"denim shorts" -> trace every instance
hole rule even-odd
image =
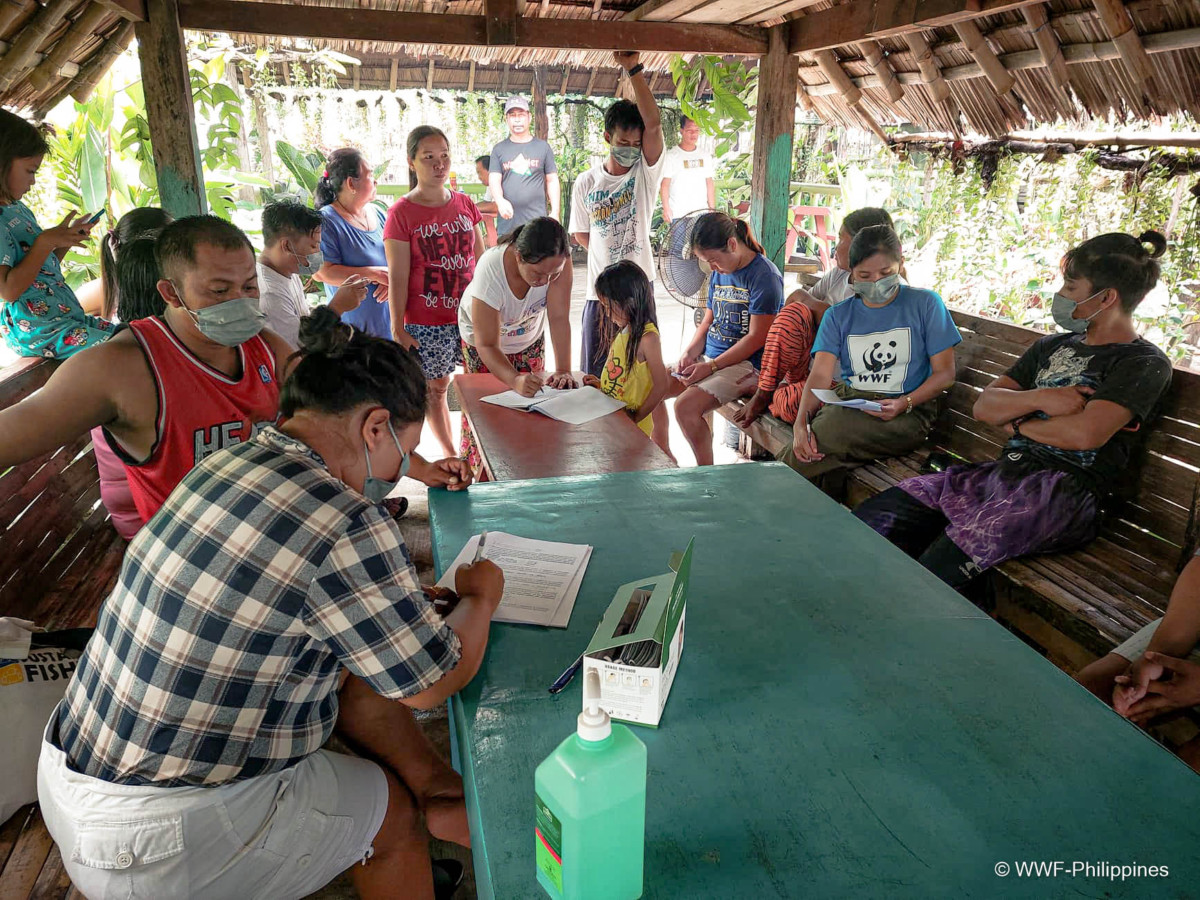
[[[382,825],[389,796],[384,770],[370,761],[322,750],[283,771],[216,786],[159,787],[113,784],[73,771],[56,739],[57,710],[44,734],[38,770],[38,794],[44,820],[59,849],[67,872],[75,886],[90,900],[147,900],[225,898],[262,900],[303,897],[321,888],[349,867],[370,856],[372,841]]]

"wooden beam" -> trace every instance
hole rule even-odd
[[[782,2],[765,6],[735,20],[734,24],[751,24],[778,18],[796,19],[800,11],[823,2],[823,0],[786,0]]]
[[[559,93],[564,95],[567,93],[571,71],[571,66],[566,64],[563,68],[563,76]]]
[[[586,96],[591,96],[598,76],[599,68],[597,67],[593,67],[587,84],[584,92]]]
[[[906,2],[891,2],[884,0],[851,0],[843,5],[805,15],[791,22],[790,50],[794,53],[803,53],[857,43],[866,38],[888,37],[919,31],[922,27],[950,26],[955,22],[984,17],[1038,3],[1043,0],[910,0]]]
[[[963,43],[984,72],[985,76],[1000,97],[1009,94],[1015,85],[1015,77],[1006,70],[995,53],[987,43],[977,24],[973,21],[954,22],[953,28]]]
[[[505,93],[508,91],[511,66],[507,62],[503,64],[500,88],[501,93]]]
[[[9,26],[25,13],[31,4],[30,0],[0,0],[0,34],[7,33]]]
[[[1049,19],[1047,7],[1043,4],[1022,8],[1022,13],[1039,53],[1049,72],[1050,80],[1060,93],[1058,100],[1060,107],[1065,113],[1071,106],[1069,89],[1070,79],[1060,43]]]
[[[751,189],[751,217],[752,229],[777,267],[783,271],[789,205],[795,114],[795,100],[798,83],[798,60],[788,51],[788,25],[784,24],[768,30],[768,51],[760,60],[758,102],[756,110]]]
[[[429,57],[426,82],[426,90],[433,90],[433,85],[435,73],[435,58]]]
[[[886,146],[888,142],[887,136],[873,116],[861,103],[863,96],[861,89],[854,84],[831,50],[824,50],[815,52],[814,57],[822,71],[838,91],[848,106],[852,107],[859,118]]]
[[[517,23],[518,19],[517,0],[484,0],[484,9],[486,44],[494,46],[509,46],[517,44]]]
[[[280,64],[282,77],[285,86],[291,86],[290,68],[288,60],[283,60]]]
[[[669,20],[693,9],[702,4],[706,0],[648,0],[622,16],[622,21],[636,21]]]
[[[94,32],[100,24],[110,13],[106,8],[95,3],[89,3],[45,57],[28,76],[30,83],[40,92],[50,86],[62,73],[62,68],[79,48],[92,37]]]
[[[356,91],[359,90],[361,75],[361,65],[354,65],[352,68],[352,89]]]
[[[629,22],[621,20],[603,20],[522,19],[517,23],[520,46],[541,48],[656,51],[682,53],[761,55],[766,49],[766,33],[764,29],[753,27],[687,23]]]
[[[474,91],[476,71],[476,63],[473,59],[469,65],[468,85],[467,89],[469,93]]]
[[[136,22],[143,22],[147,20],[146,0],[95,0],[100,4],[127,21]]]
[[[88,100],[96,86],[120,55],[128,48],[133,39],[134,26],[131,21],[124,21],[120,26],[89,59],[73,78],[64,86],[39,105],[36,112],[41,119],[69,95],[82,103]]]
[[[603,4],[603,0],[594,0],[593,5],[593,15],[598,14],[602,10]]]
[[[51,0],[48,4],[37,12],[29,21],[24,24],[12,43],[8,51],[0,60],[0,95],[6,91],[27,73],[34,56],[47,38],[61,22],[73,4],[73,0]]]
[[[183,27],[197,30],[336,40],[361,40],[364,34],[379,42],[486,46],[489,40],[485,16],[409,13],[359,8],[306,7],[303,16],[280,17],[277,4],[239,0],[180,0],[179,15]],[[674,23],[516,18],[516,45],[536,49],[627,50],[717,54],[759,55],[766,50],[765,30],[756,27]]]
[[[904,89],[893,68],[887,60],[884,50],[876,41],[862,41],[859,46],[868,65],[880,80],[890,100],[894,102],[898,102],[904,98]]]
[[[1156,83],[1154,70],[1130,15],[1121,0],[1092,0],[1093,6],[1099,14],[1104,27],[1119,52],[1123,64],[1134,82],[1151,101],[1158,101],[1162,99]]]
[[[1144,36],[1144,45],[1148,53],[1153,54],[1200,48],[1200,27],[1148,35]],[[1067,65],[1073,65],[1120,59],[1119,52],[1112,42],[1061,44],[1061,52]],[[1036,69],[1047,65],[1039,50],[1016,52],[1002,55],[1000,59],[1009,71]],[[947,82],[967,80],[983,77],[983,72],[975,62],[943,69],[941,75]],[[822,83],[800,87],[811,97],[836,95],[839,91],[832,84]],[[925,83],[921,73],[899,72],[896,78],[903,84],[921,85]],[[881,80],[876,75],[851,79],[859,88],[882,87]]]
[[[147,0],[149,21],[135,25],[148,120],[162,206],[176,218],[204,213],[207,208],[186,53],[176,0]]]
[[[75,77],[81,69],[77,64],[68,62],[63,64],[59,73],[61,77],[69,79]],[[35,65],[40,64],[49,55],[40,52],[34,54],[31,61]],[[7,52],[10,47],[10,43],[0,39],[0,56]]]
[[[394,56],[390,61],[389,84],[389,90],[395,92],[397,88],[398,74],[398,61]]]

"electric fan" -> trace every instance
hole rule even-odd
[[[707,305],[710,268],[691,252],[692,233],[700,217],[715,210],[700,209],[673,220],[658,255],[658,271],[660,282],[675,300],[693,309],[701,309]]]

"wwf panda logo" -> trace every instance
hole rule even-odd
[[[885,343],[878,340],[865,350],[862,357],[865,368],[871,372],[880,372],[895,365],[897,361],[897,343],[894,339]]]

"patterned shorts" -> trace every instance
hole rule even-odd
[[[456,322],[445,325],[427,325],[405,324],[405,330],[419,342],[418,352],[425,377],[430,380],[446,377],[462,362],[460,333]]]

